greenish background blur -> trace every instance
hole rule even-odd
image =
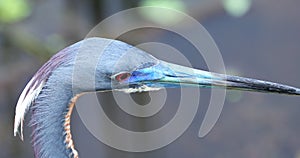
[[[300,57],[300,1],[294,0],[158,0],[90,0],[85,1],[75,0],[0,0],[0,158],[28,158],[33,157],[32,148],[30,142],[30,128],[25,127],[24,142],[13,136],[13,122],[15,105],[22,90],[31,77],[43,63],[59,50],[71,44],[84,38],[89,31],[98,23],[105,18],[124,9],[140,6],[162,6],[184,11],[199,21],[209,32],[215,40],[223,56],[228,73],[248,77],[274,81],[300,87],[299,61]],[[76,145],[81,157],[166,157],[179,158],[183,157],[194,158],[204,157],[219,158],[245,157],[250,158],[262,157],[283,158],[300,158],[300,114],[300,97],[295,97],[280,95],[229,91],[221,117],[211,132],[205,137],[200,139],[196,136],[206,110],[210,92],[209,90],[201,90],[201,99],[198,114],[191,126],[178,140],[166,147],[152,152],[140,153],[129,153],[113,149],[101,143],[89,133],[80,120],[75,110],[72,123],[73,133]],[[178,36],[162,30],[146,30],[146,33],[138,31],[124,37],[130,43],[147,39],[149,41],[154,40],[176,46],[190,61],[194,67],[206,69],[206,64],[197,56],[195,50]],[[180,25],[175,17],[169,14],[168,19],[155,22]],[[160,14],[154,13],[144,13],[144,17],[155,21]]]

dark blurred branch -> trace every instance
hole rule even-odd
[[[32,55],[38,58],[39,60],[43,62],[50,58],[50,57],[52,53],[48,51],[47,47],[46,46],[43,42],[33,35],[18,27],[14,27],[14,29],[9,28],[7,27],[4,32],[4,34],[9,43],[13,44],[14,46],[19,48],[27,53]]]

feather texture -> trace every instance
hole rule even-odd
[[[27,112],[29,108],[32,103],[36,98],[40,92],[44,84],[44,82],[37,83],[35,78],[32,78],[26,86],[21,94],[17,103],[15,114],[14,129],[14,136],[15,136],[19,133],[21,139],[23,140],[23,123],[25,115]]]
[[[28,83],[20,96],[16,109],[14,129],[14,134],[20,133],[21,140],[23,137],[23,122],[26,112],[31,112],[31,119],[29,124],[32,128],[32,140],[35,156],[39,158],[60,157],[79,157],[74,145],[71,135],[70,124],[70,120],[73,107],[77,97],[81,94],[87,92],[112,90],[113,83],[116,89],[124,88],[124,85],[118,84],[111,81],[111,75],[124,71],[128,72],[136,69],[154,65],[159,61],[154,57],[137,48],[120,41],[101,38],[89,38],[74,44],[62,50],[56,54],[47,62],[42,66]],[[150,90],[150,87],[141,87],[138,91]],[[131,61],[130,64],[124,61]]]
[[[68,58],[67,56],[69,55],[71,51],[70,50],[74,51],[74,48],[78,48],[79,43],[66,48],[62,50],[58,53],[56,54],[47,62],[41,67],[28,83],[21,94],[17,103],[15,112],[14,129],[14,134],[15,136],[19,133],[21,139],[23,140],[23,124],[24,118],[28,110],[38,96],[50,75],[56,68],[65,62]]]

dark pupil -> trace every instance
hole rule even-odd
[[[116,78],[120,81],[127,79],[129,76],[129,74],[127,73],[123,73],[125,74],[121,74]]]
[[[126,79],[128,76],[128,74],[122,74],[120,78],[122,80]]]

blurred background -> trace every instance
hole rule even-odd
[[[214,39],[222,54],[227,71],[230,74],[272,81],[300,87],[299,58],[300,60],[300,13],[299,9],[300,1],[294,0],[184,0],[113,0],[90,0],[86,1],[74,0],[46,0],[42,1],[32,0],[0,0],[0,158],[29,158],[34,156],[30,142],[30,128],[25,127],[24,142],[13,136],[13,122],[15,105],[22,90],[33,75],[43,63],[59,50],[84,38],[93,27],[107,17],[125,9],[141,6],[162,6],[183,11],[195,18],[205,27]],[[213,130],[204,138],[197,138],[198,131],[206,110],[210,93],[210,89],[202,89],[200,105],[197,115],[189,129],[181,137],[171,144],[161,149],[144,153],[129,153],[113,149],[100,142],[90,134],[81,121],[75,110],[72,117],[72,127],[75,144],[81,157],[172,157],[187,157],[191,158],[208,157],[214,158],[239,157],[255,158],[259,157],[286,158],[300,158],[300,121],[300,98],[291,96],[244,92],[228,91],[224,108],[220,118]],[[149,41],[156,41],[168,44],[180,50],[196,68],[207,69],[204,60],[190,44],[174,33],[156,29],[135,30],[119,38],[133,45]],[[176,18],[171,16],[163,21],[155,21],[157,13],[143,13],[144,18],[160,23],[181,25]],[[168,115],[164,118],[172,118],[177,106],[167,106],[159,115]],[[110,107],[103,107],[111,111],[118,108],[110,104]],[[175,90],[169,97],[178,95]],[[109,98],[109,93],[99,94]]]

